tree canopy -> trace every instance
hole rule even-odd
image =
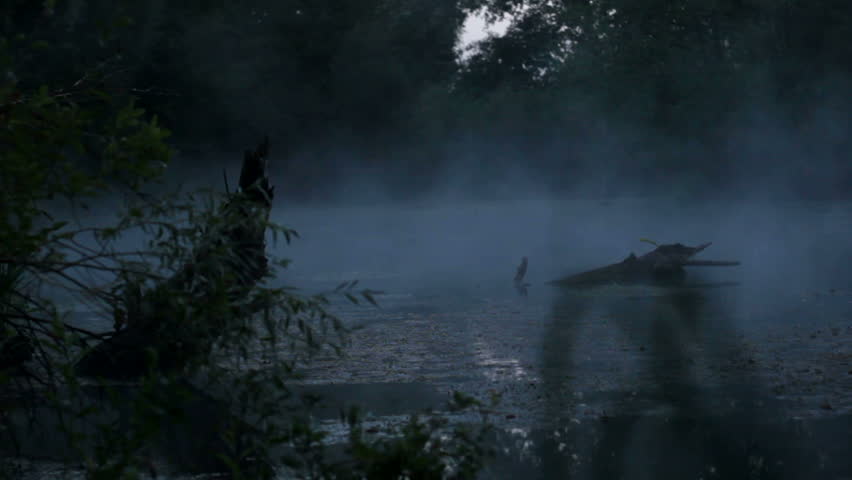
[[[789,166],[788,186],[806,193],[843,193],[852,181],[846,159],[851,103],[847,95],[852,65],[852,5],[838,0],[768,2],[759,0],[667,1],[609,0],[571,1],[533,0],[371,0],[356,2],[253,0],[249,2],[115,2],[79,0],[47,4],[6,0],[13,13],[4,28],[19,33],[56,30],[72,36],[29,71],[51,78],[89,61],[110,59],[121,67],[110,75],[138,88],[141,106],[158,115],[185,148],[237,148],[243,138],[267,133],[286,140],[294,155],[286,173],[303,178],[306,191],[358,168],[369,173],[382,172],[403,196],[447,174],[446,166],[461,164],[477,178],[522,162],[544,186],[572,187],[574,180],[554,180],[553,172],[573,171],[575,180],[592,174],[590,165],[636,184],[654,183],[660,175],[710,178],[709,187],[769,170],[769,164]],[[508,32],[479,41],[462,60],[458,50],[462,25],[469,14],[510,21]],[[118,25],[126,28],[104,40]]]

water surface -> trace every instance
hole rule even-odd
[[[310,384],[395,385],[402,391],[429,385],[440,397],[457,388],[487,401],[500,398],[492,417],[505,432],[503,454],[488,475],[527,472],[546,478],[662,478],[654,472],[673,478],[798,478],[817,475],[829,478],[852,474],[847,456],[852,398],[852,209],[851,204],[738,202],[695,204],[633,199],[608,201],[548,200],[330,209],[288,209],[281,220],[298,227],[304,239],[282,252],[297,259],[288,281],[318,291],[345,280],[360,279],[363,286],[385,291],[378,309],[338,303],[337,311],[355,330],[346,358],[322,358],[308,371]],[[742,261],[738,268],[691,268],[683,288],[611,285],[580,292],[550,287],[544,281],[624,259],[632,250],[639,254],[654,248],[638,239],[693,245],[714,242],[699,258]],[[530,296],[520,298],[512,288],[513,273],[522,256],[529,256]],[[382,402],[373,401],[378,419]]]
[[[302,239],[270,248],[295,262],[276,282],[300,287],[306,293],[329,291],[343,281],[360,280],[359,286],[381,291],[378,309],[335,298],[333,309],[353,331],[345,356],[321,355],[307,370],[299,388],[322,395],[326,401],[314,414],[334,443],[346,437],[336,415],[341,405],[362,404],[372,425],[401,424],[409,413],[440,407],[453,390],[459,390],[481,399],[500,432],[494,440],[500,453],[482,476],[489,478],[781,478],[849,478],[852,434],[852,203],[695,202],[645,199],[578,200],[534,198],[510,201],[441,201],[401,205],[326,207],[274,206],[275,220],[297,229]],[[742,261],[738,268],[691,268],[682,287],[608,285],[581,291],[553,288],[545,281],[621,260],[631,252],[641,254],[653,248],[641,238],[663,243],[714,243],[697,258]],[[530,296],[519,297],[511,282],[522,255],[529,257]],[[77,320],[108,328],[108,320],[80,310]]]

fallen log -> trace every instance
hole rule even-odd
[[[129,290],[134,292],[133,308],[128,308],[121,321],[116,321],[117,332],[84,354],[75,367],[80,376],[112,379],[127,379],[139,377],[154,368],[158,371],[180,370],[192,359],[209,352],[222,329],[225,318],[193,318],[191,313],[196,306],[221,300],[223,288],[231,299],[249,291],[266,274],[268,266],[265,250],[265,229],[274,192],[267,175],[268,138],[254,150],[245,152],[239,182],[240,190],[229,198],[218,213],[224,225],[211,227],[206,237],[199,243],[190,260],[170,278],[143,293],[138,288]]]
[[[692,247],[686,246],[678,243],[659,246],[652,251],[639,257],[632,253],[621,262],[557,279],[548,283],[560,286],[589,286],[616,283],[620,284],[639,283],[674,283],[682,281],[685,276],[684,266],[735,266],[741,263],[737,261],[694,260],[691,258],[711,245],[711,242]]]

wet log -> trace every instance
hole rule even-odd
[[[674,283],[682,281],[685,276],[684,266],[735,266],[741,263],[736,261],[693,260],[693,257],[711,245],[711,243],[706,243],[693,247],[678,244],[660,245],[652,251],[639,257],[632,253],[622,261],[618,263],[568,276],[548,283],[561,286],[590,286],[615,283],[619,284],[640,283]]]
[[[207,236],[199,243],[190,260],[170,278],[144,292],[130,288],[136,298],[116,326],[123,328],[85,353],[75,366],[80,376],[110,379],[126,379],[137,378],[154,368],[158,371],[171,371],[181,369],[191,360],[207,353],[223,327],[224,318],[206,318],[187,321],[188,301],[197,305],[214,300],[224,286],[230,298],[245,294],[266,274],[268,265],[265,250],[265,228],[274,194],[267,175],[268,138],[254,150],[245,152],[239,182],[240,190],[231,196],[222,207],[220,218],[227,220],[224,226],[211,227]]]

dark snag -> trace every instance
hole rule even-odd
[[[269,146],[268,136],[262,141],[254,151],[245,151],[239,182],[239,187],[253,202],[271,207],[271,203],[274,193],[274,187],[270,186],[267,174],[267,158]]]
[[[589,286],[614,283],[676,283],[682,281],[685,276],[684,266],[735,266],[741,263],[736,261],[711,261],[693,260],[691,258],[712,244],[707,243],[692,247],[686,246],[678,243],[659,246],[652,251],[639,257],[632,253],[621,262],[600,268],[565,277],[548,283],[563,286]]]
[[[524,283],[523,281],[527,270],[528,262],[527,257],[522,257],[521,263],[517,269],[516,274],[514,278],[514,286],[518,293],[522,296],[528,296],[528,291],[529,283]]]
[[[230,196],[219,212],[224,226],[211,226],[206,237],[199,242],[189,261],[169,279],[141,293],[136,286],[127,284],[125,290],[131,294],[133,307],[121,312],[116,319],[116,333],[87,352],[75,366],[80,376],[114,379],[127,379],[141,376],[154,366],[159,371],[180,370],[193,359],[206,354],[226,326],[227,318],[247,313],[230,305],[230,301],[248,293],[267,272],[268,267],[265,249],[265,228],[274,192],[267,175],[268,137],[252,152],[245,152],[240,178],[240,191]],[[219,319],[192,314],[210,303],[221,300],[222,292],[226,292],[229,303]]]

